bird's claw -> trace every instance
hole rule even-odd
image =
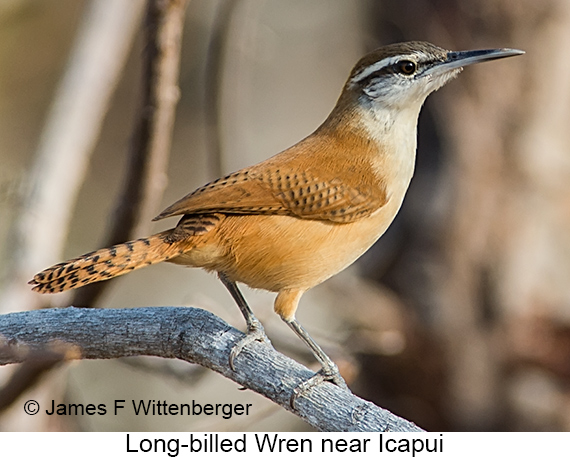
[[[271,344],[260,321],[255,318],[250,324],[247,331],[246,336],[236,343],[236,344],[232,349],[229,356],[229,364],[231,369],[235,372],[235,364],[234,362],[236,358],[242,351],[246,346],[250,344],[254,341],[258,341],[267,344]]]
[[[343,389],[350,391],[346,382],[341,375],[336,365],[331,366],[320,370],[310,378],[300,384],[294,389],[290,399],[290,405],[292,409],[296,409],[295,403],[298,398],[312,389],[316,386],[325,382],[330,382]]]

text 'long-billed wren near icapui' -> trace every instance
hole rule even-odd
[[[241,282],[253,287],[277,292],[274,310],[308,346],[322,365],[320,372],[297,387],[294,396],[298,396],[312,386],[325,379],[346,387],[337,367],[297,321],[295,313],[302,294],[353,263],[383,234],[398,212],[414,171],[417,120],[422,105],[427,96],[458,75],[465,65],[522,54],[520,50],[502,49],[450,52],[425,42],[409,42],[382,47],[364,56],[354,67],[332,112],[316,131],[290,148],[262,162],[214,181],[192,192],[163,211],[155,220],[182,215],[175,228],[144,238],[105,248],[53,266],[37,274],[30,282],[38,293],[54,293],[115,277],[145,266],[164,261],[215,271],[237,303],[247,322],[247,334],[230,353],[230,365],[251,340],[267,341],[263,328],[240,293],[236,283]]]

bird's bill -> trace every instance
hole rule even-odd
[[[447,55],[447,60],[435,65],[430,69],[425,72],[427,73],[444,73],[450,70],[478,63],[486,61],[494,60],[524,54],[525,52],[521,50],[505,48],[499,48],[501,49],[477,50],[468,51],[448,52]]]

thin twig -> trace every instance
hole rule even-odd
[[[147,31],[147,56],[145,64],[145,86],[144,93],[146,98],[142,110],[150,115],[148,119],[141,117],[140,121],[149,132],[148,144],[146,146],[149,150],[146,177],[141,180],[144,185],[138,226],[134,235],[148,235],[148,229],[151,219],[158,214],[162,196],[167,183],[167,168],[169,160],[175,116],[175,109],[180,97],[178,84],[181,54],[182,36],[186,8],[189,0],[155,0],[149,2],[146,25]]]
[[[223,0],[218,6],[212,29],[207,56],[206,67],[204,111],[206,122],[206,136],[208,147],[208,171],[211,179],[221,176],[223,172],[221,134],[220,103],[224,59],[230,26],[238,0]]]
[[[143,88],[141,96],[141,104],[131,143],[124,185],[113,213],[109,230],[102,245],[107,246],[120,243],[134,237],[134,233],[144,214],[152,214],[151,208],[160,200],[164,186],[158,183],[164,180],[168,157],[176,104],[178,100],[178,74],[181,40],[181,30],[187,0],[149,0],[145,20],[146,47],[143,68]],[[72,302],[72,306],[83,307],[92,307],[109,283],[103,280],[78,290]],[[147,198],[153,202],[146,203]]]

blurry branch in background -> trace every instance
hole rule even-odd
[[[176,103],[179,97],[178,78],[182,27],[187,0],[148,0],[145,22],[145,46],[141,102],[130,148],[124,187],[118,198],[114,213],[111,218],[111,225],[102,245],[116,244],[132,237],[139,220],[152,212],[160,200],[165,181],[165,169],[167,164]],[[52,368],[53,364],[31,362],[21,365],[0,391],[0,411],[4,410],[20,395],[37,382],[42,373]],[[95,306],[96,301],[108,283],[104,282],[80,289],[73,297],[71,306],[88,308]],[[26,268],[27,276],[19,279],[27,289],[27,279],[38,269],[56,260],[58,254],[52,253],[31,271]],[[41,243],[36,239],[31,246],[49,246],[52,241],[44,236]],[[65,178],[58,174],[52,185],[60,192],[59,186]],[[60,219],[57,211],[53,213],[46,212],[46,220]],[[129,11],[139,4],[126,0],[125,9]],[[62,170],[75,170],[69,164],[70,160],[65,158]],[[70,215],[64,217],[65,225],[59,228],[66,234]],[[104,5],[114,6],[115,2],[95,2],[93,8]],[[106,28],[101,29],[90,33],[106,35]],[[74,200],[67,196],[63,199],[71,206]],[[55,199],[51,206],[58,208],[59,200]],[[115,47],[116,43],[109,43],[107,51]],[[36,173],[41,176],[42,168],[38,165]],[[41,231],[47,229],[40,225],[35,228]],[[79,176],[83,178],[85,162]],[[44,161],[52,160],[50,155]],[[82,59],[90,59],[85,54]],[[71,207],[66,211],[71,214]]]
[[[239,0],[222,0],[218,7],[214,21],[207,56],[206,68],[204,109],[206,121],[206,136],[208,148],[207,154],[208,160],[208,172],[212,180],[224,174],[222,159],[220,108],[220,103],[224,65],[224,58],[230,25],[234,12]]]
[[[77,39],[47,119],[28,181],[30,186],[13,229],[11,250],[8,254],[11,264],[4,269],[9,272],[0,297],[0,309],[7,311],[36,308],[44,302],[38,294],[33,304],[27,283],[30,276],[40,269],[59,260],[62,254],[75,202],[85,176],[86,170],[113,93],[121,74],[139,23],[143,3],[129,0],[119,0],[114,2],[94,1],[89,4],[79,27]]]
[[[229,366],[229,356],[232,349],[244,335],[219,318],[205,310],[193,308],[158,307],[126,309],[85,309],[73,308],[40,310],[8,314],[0,317],[0,365],[20,362],[39,353],[49,353],[60,359],[101,359],[145,355],[179,359],[205,366],[253,391],[260,393],[322,431],[422,431],[419,427],[330,383],[320,384],[296,400],[296,410],[291,410],[290,399],[294,388],[314,374],[306,368],[278,352],[270,345],[256,342],[248,345],[235,361],[235,372]]]
[[[117,199],[116,206],[110,218],[111,224],[101,246],[108,246],[120,243],[136,236],[137,226],[150,220],[158,211],[158,207],[166,181],[166,169],[168,162],[176,104],[179,98],[178,80],[182,29],[187,0],[148,0],[145,22],[145,50],[143,59],[141,104],[139,106],[129,152],[123,188]],[[71,306],[90,307],[107,286],[109,282],[100,282],[78,290]]]
[[[149,0],[146,21],[145,57],[143,72],[143,89],[141,110],[132,145],[130,166],[135,168],[127,178],[121,204],[116,210],[115,219],[126,218],[122,223],[115,223],[116,236],[108,239],[104,245],[115,244],[133,236],[131,229],[124,237],[120,232],[120,226],[133,224],[132,219],[138,219],[139,226],[134,233],[148,234],[147,228],[152,218],[158,214],[164,189],[167,183],[167,170],[169,159],[175,118],[176,106],[180,97],[180,91],[178,86],[183,28],[186,8],[190,0]],[[130,205],[136,201],[141,201],[141,207],[137,214]],[[137,191],[137,182],[142,183]]]

